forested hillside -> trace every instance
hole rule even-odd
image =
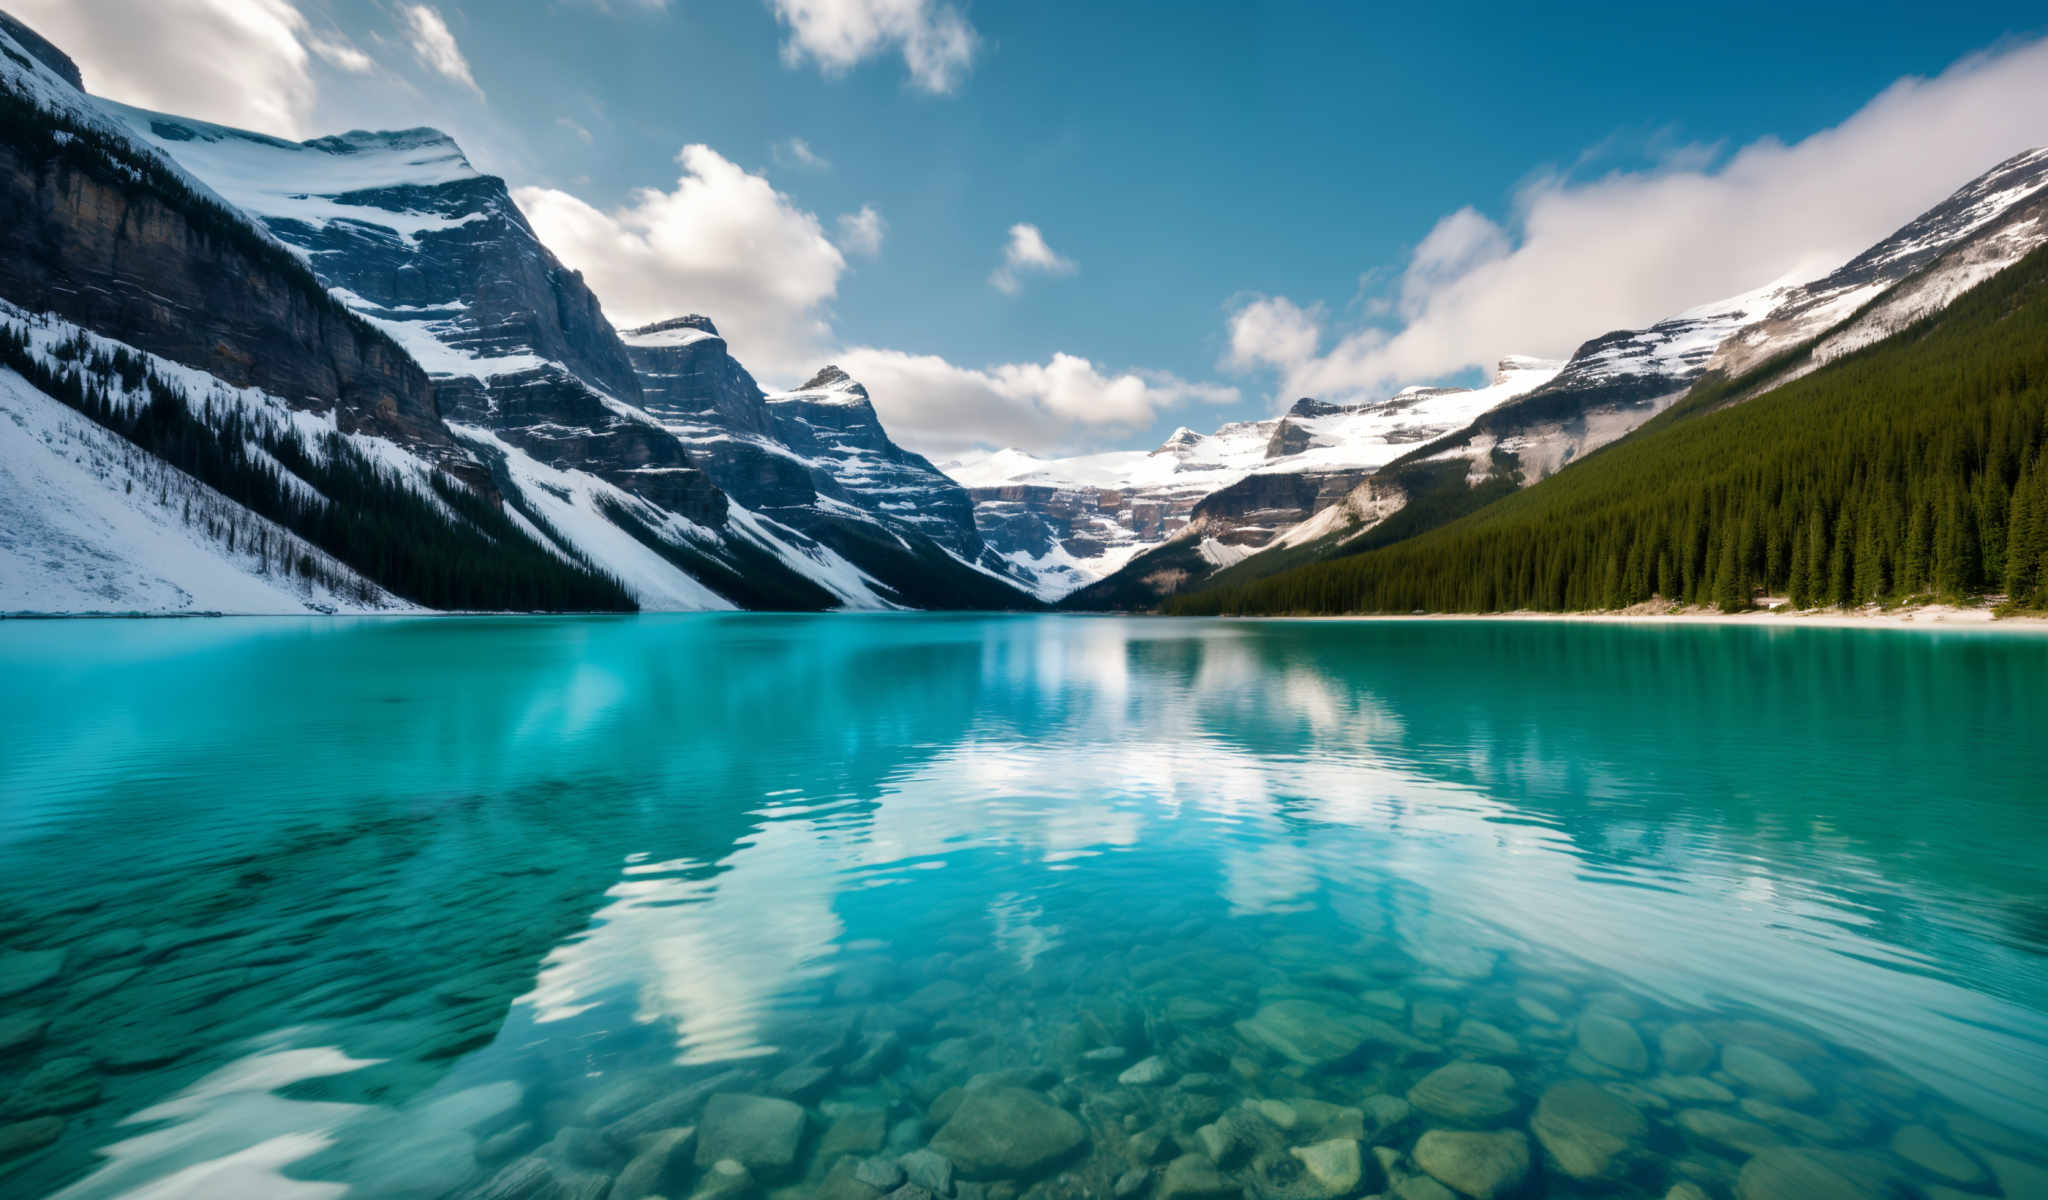
[[[1675,414],[1523,491],[1413,541],[1183,598],[1171,607],[1179,613],[1301,613],[1614,609],[1653,599],[1740,609],[1760,590],[1808,607],[2004,593],[2015,607],[2048,607],[2048,252],[2039,250],[1935,316],[1853,356],[1729,409]]]

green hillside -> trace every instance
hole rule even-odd
[[[1965,296],[1946,311],[1855,355],[1731,408],[1660,421],[1535,485],[1412,540],[1233,586],[1220,586],[1171,602],[1176,613],[1301,613],[1613,609],[1654,598],[1741,609],[1756,592],[1788,596],[1799,607],[2006,593],[2017,607],[2048,607],[2048,251],[2043,249]]]

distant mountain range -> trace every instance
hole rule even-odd
[[[1305,397],[1274,418],[1175,434],[1158,448],[1050,460],[1007,449],[936,465],[892,441],[862,385],[829,365],[796,391],[767,393],[733,356],[712,317],[690,314],[619,332],[585,283],[541,243],[500,179],[477,172],[451,138],[432,129],[349,133],[300,143],[97,100],[62,51],[0,13],[0,472],[0,611],[116,612],[615,609],[1155,608],[1172,599],[1386,546],[1441,526],[1550,476],[1697,396],[1791,359],[1791,375],[1819,370],[1944,308],[2048,239],[2048,151],[2018,155],[1825,278],[1781,282],[1638,329],[1596,336],[1565,363],[1511,357],[1485,388],[1409,387],[1381,400],[1340,405]]]

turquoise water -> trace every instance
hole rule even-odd
[[[0,623],[0,1193],[10,1196],[399,1197],[881,1196],[904,1185],[962,1197],[1594,1195],[1767,1198],[2048,1194],[2048,640],[2023,635],[1528,623],[1208,623],[1116,618],[750,617]]]

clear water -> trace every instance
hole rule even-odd
[[[1438,1175],[1471,1194],[1778,1197],[2048,1193],[2048,639],[1989,634],[1491,623],[1198,623],[1098,618],[698,618],[0,623],[0,992],[0,1194],[211,1197],[733,1195],[873,1197],[921,1147],[945,1151],[958,1197],[1442,1195]]]

